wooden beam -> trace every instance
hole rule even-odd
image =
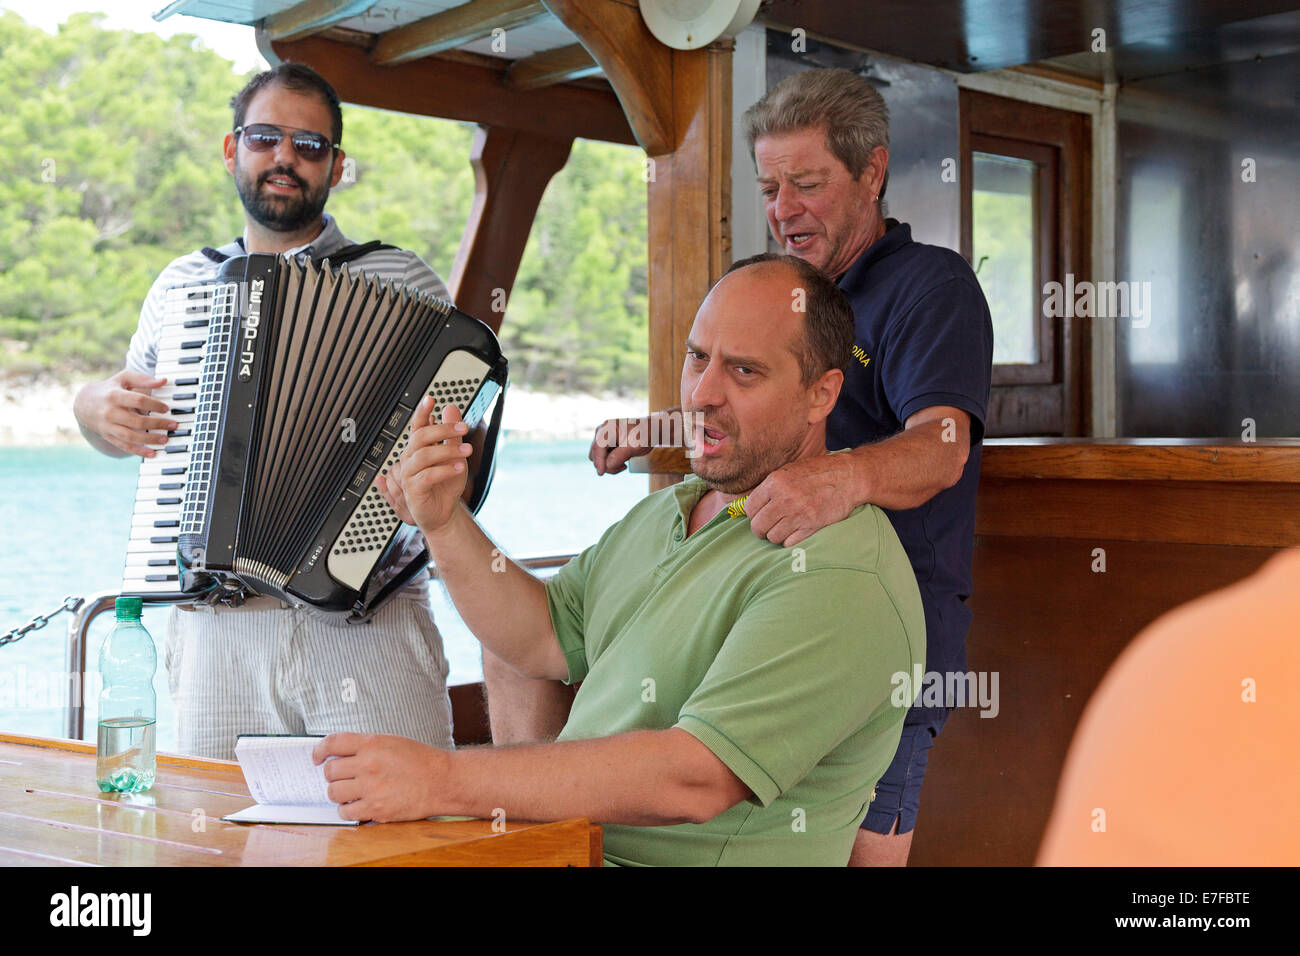
[[[599,73],[601,68],[580,43],[569,46],[543,51],[517,61],[507,70],[504,82],[508,88],[516,90],[535,89]]]
[[[636,4],[615,0],[543,0],[546,6],[578,39],[600,66],[618,96],[639,144],[651,157],[671,153],[680,141],[672,117],[673,51],[655,39],[643,22]]]
[[[392,65],[454,48],[491,35],[494,29],[510,29],[522,26],[548,14],[540,0],[472,0],[467,3],[382,34],[372,53],[373,62],[382,65]]]
[[[476,186],[472,208],[448,283],[450,293],[457,307],[499,331],[507,301],[525,248],[538,204],[550,179],[565,165],[572,145],[572,138],[560,139],[515,129],[478,127],[470,157]]]
[[[328,80],[346,103],[523,130],[559,139],[578,137],[634,145],[635,139],[616,96],[612,92],[562,85],[528,91],[509,91],[501,85],[503,72],[486,67],[432,57],[392,67],[375,66],[362,48],[320,37],[312,37],[299,41],[272,44],[272,51],[281,61],[291,60],[308,64]]]
[[[363,13],[375,4],[378,0],[304,0],[294,6],[265,18],[261,27],[272,41],[299,39],[322,31],[337,23]]]

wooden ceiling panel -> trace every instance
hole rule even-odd
[[[484,59],[454,52],[385,67],[375,66],[363,46],[315,35],[298,41],[270,44],[277,58],[305,63],[324,75],[345,102],[486,125],[518,129],[558,138],[578,137],[628,144],[637,143],[619,100],[611,90],[566,84],[525,91],[509,90],[502,82],[503,70],[472,62]]]
[[[467,51],[515,59],[571,45],[578,41],[563,23],[553,16],[548,16],[529,23],[522,27],[510,30],[504,38],[504,44],[494,44],[491,36],[464,45],[460,49]]]
[[[1094,29],[1104,29],[1107,49],[1129,44],[1158,41],[1215,28],[1229,23],[1286,12],[1296,7],[1295,0],[1001,0],[929,0],[923,5],[907,0],[768,0],[760,15],[769,26],[785,29],[801,28],[812,36],[963,72],[973,72],[1019,65],[1091,50]]]
[[[569,46],[543,52],[518,60],[506,71],[505,82],[507,87],[518,90],[533,89],[599,73],[600,67],[580,43]]]
[[[474,0],[468,3],[405,26],[381,34],[372,54],[373,61],[382,65],[391,65],[449,50],[490,35],[497,29],[508,30],[524,26],[550,14],[539,0]]]
[[[317,33],[335,24],[362,13],[372,7],[378,0],[304,0],[294,6],[280,13],[267,17],[263,23],[263,29],[272,40],[284,40],[297,39]]]

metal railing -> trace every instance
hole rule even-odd
[[[65,716],[65,736],[76,741],[83,738],[85,712],[84,689],[85,681],[88,631],[95,618],[114,607],[118,592],[98,592],[87,597],[78,610],[71,615],[68,625],[67,660],[67,671],[81,678],[72,681]],[[515,559],[516,563],[531,571],[545,570],[560,567],[572,558],[575,554],[557,554]],[[180,602],[176,600],[152,601],[145,599],[144,604],[149,607],[164,606]],[[429,567],[430,580],[439,580],[436,568]]]

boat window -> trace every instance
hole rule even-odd
[[[976,151],[972,163],[972,219],[973,265],[989,304],[994,330],[994,363],[1036,363],[1040,357],[1037,338],[1036,249],[1038,239],[1037,202],[1039,167],[1031,160]]]

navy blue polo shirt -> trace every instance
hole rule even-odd
[[[881,441],[902,431],[907,417],[929,406],[946,405],[962,409],[971,415],[971,450],[960,481],[915,509],[885,510],[913,565],[925,612],[927,672],[966,671],[965,641],[972,615],[966,603],[972,591],[971,569],[976,495],[986,411],[990,393],[993,340],[990,313],[980,285],[966,261],[951,249],[913,242],[909,226],[889,218],[885,235],[867,248],[838,281],[852,306],[855,320],[855,350],[843,389],[828,422],[827,447],[832,451]],[[913,707],[906,722],[934,719],[943,709]]]

